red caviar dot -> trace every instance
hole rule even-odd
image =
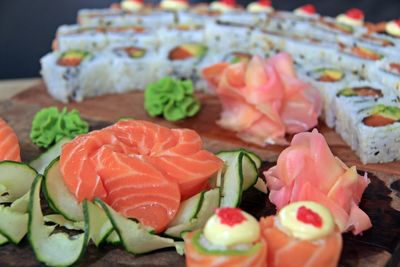
[[[236,0],[221,0],[221,2],[229,6],[234,7],[236,6]]]
[[[353,9],[349,9],[346,13],[347,16],[352,18],[355,19],[360,20],[364,18],[364,14],[362,10],[355,8],[351,8]]]
[[[237,208],[232,208],[228,207],[226,208],[220,208],[216,210],[216,213],[218,217],[219,217],[222,224],[225,224],[231,227],[235,226],[234,225],[242,223],[244,221],[246,221],[246,217],[243,214],[241,210]]]
[[[263,6],[270,7],[272,7],[272,4],[270,0],[259,0],[258,3]]]
[[[296,218],[300,221],[306,224],[311,224],[316,227],[318,228],[322,227],[322,219],[320,216],[320,215],[304,206],[302,206],[298,209]]]
[[[302,10],[307,13],[312,14],[316,13],[316,9],[314,5],[310,4],[309,4],[302,6],[301,9]]]
[[[400,19],[396,19],[394,22],[400,27]]]

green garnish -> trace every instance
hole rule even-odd
[[[32,122],[32,128],[30,133],[30,137],[33,142],[40,147],[46,148],[59,141],[64,137],[73,138],[81,134],[87,133],[89,130],[89,125],[86,121],[82,120],[78,111],[74,109],[69,113],[65,107],[60,113],[56,107],[48,107],[50,108],[45,108],[36,113]]]
[[[191,80],[185,80],[183,81],[174,79],[170,77],[166,77],[154,83],[151,83],[146,87],[144,105],[146,110],[149,115],[153,117],[162,115],[167,121],[177,121],[185,118],[194,116],[200,109],[200,102],[195,98],[194,93],[193,85]]]

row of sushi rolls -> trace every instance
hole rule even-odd
[[[332,153],[323,135],[315,129],[320,117],[348,143],[364,163],[388,162],[400,159],[400,56],[400,20],[374,24],[366,23],[362,10],[352,9],[334,18],[319,15],[313,5],[305,5],[293,11],[276,11],[269,0],[254,2],[243,8],[231,0],[223,0],[205,4],[190,5],[186,0],[163,0],[157,5],[147,4],[140,0],[125,0],[104,9],[84,9],[79,11],[77,25],[63,25],[58,28],[52,51],[41,59],[42,73],[50,95],[65,103],[99,95],[145,89],[145,108],[159,115],[165,112],[172,118],[183,107],[193,106],[193,90],[215,94],[223,105],[218,126],[235,132],[240,139],[259,145],[286,144],[274,167],[261,169],[263,160],[253,152],[243,149],[213,153],[204,149],[200,135],[191,129],[172,129],[147,121],[124,118],[105,128],[89,132],[89,124],[82,119],[77,111],[58,110],[54,107],[43,109],[35,115],[30,136],[34,143],[48,150],[29,163],[22,163],[17,135],[4,120],[0,118],[0,172],[9,174],[0,176],[0,245],[17,245],[26,235],[38,261],[51,266],[72,266],[82,258],[90,242],[99,247],[105,244],[120,245],[127,251],[136,255],[171,247],[184,256],[187,266],[294,267],[298,266],[325,267],[338,265],[342,249],[342,234],[348,232],[359,235],[373,227],[370,218],[358,205],[370,181],[366,173],[362,176],[355,166],[348,166]],[[277,214],[257,219],[239,208],[244,194],[249,189],[262,191],[276,208]],[[45,198],[52,212],[41,210]],[[293,135],[289,144],[287,134]]]

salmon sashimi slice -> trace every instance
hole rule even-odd
[[[0,119],[0,161],[8,160],[20,162],[21,161],[20,154],[20,148],[17,136],[11,127],[1,118]]]
[[[354,234],[358,234],[372,226],[371,222],[367,215],[358,207],[363,193],[370,182],[366,175],[362,176],[358,174],[355,167],[349,168],[342,162],[332,154],[326,141],[323,135],[314,130],[313,132],[300,133],[294,136],[289,147],[282,151],[277,160],[277,165],[264,172],[270,192],[269,198],[271,202],[275,204],[278,210],[290,203],[305,200],[314,201],[320,203],[329,208],[339,229],[343,232],[352,230]]]
[[[263,237],[265,239],[268,246],[267,259],[267,267],[332,267],[337,266],[339,259],[342,246],[342,237],[340,231],[333,232],[333,233],[322,239],[311,241],[297,239],[288,235],[277,227],[274,222],[275,218],[273,215],[265,218],[260,218],[260,224]]]
[[[187,267],[231,267],[235,266],[242,267],[267,267],[266,263],[267,251],[267,245],[264,240],[260,240],[258,248],[254,251],[244,254],[233,254],[228,255],[221,253],[209,251],[206,251],[197,244],[196,244],[194,240],[195,236],[198,232],[191,232],[184,236],[185,245],[185,249],[186,263]]]
[[[179,207],[180,201],[196,194],[207,187],[209,177],[222,168],[223,162],[214,155],[202,149],[201,137],[194,131],[186,129],[169,129],[150,122],[131,120],[129,121],[122,121],[101,130],[92,132],[78,137],[63,146],[60,159],[61,169],[66,186],[74,194],[78,201],[98,197],[105,201],[114,209],[127,217],[135,218],[144,224],[153,228],[158,232],[163,230],[174,217]]]
[[[216,64],[206,68],[202,71],[203,76],[214,90],[221,102],[222,108],[221,118],[217,123],[222,127],[236,132],[242,140],[264,146],[272,143],[281,144],[287,143],[284,138],[286,133],[296,133],[305,131],[315,126],[322,109],[321,99],[318,91],[309,84],[299,79],[296,75],[292,58],[289,54],[281,53],[269,59],[255,56],[248,62],[242,62],[231,64],[224,62]]]

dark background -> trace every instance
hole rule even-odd
[[[114,1],[110,0],[0,0],[0,79],[7,79],[39,76],[39,59],[50,50],[51,44],[57,27],[62,24],[70,24],[75,23],[77,11],[81,8],[98,8],[107,7]],[[352,7],[357,7],[365,11],[367,21],[377,22],[385,20],[389,20],[400,17],[400,0],[286,0],[273,0],[273,4],[276,9],[288,10],[292,10],[297,7],[309,3],[313,3],[319,12],[324,15],[335,16]],[[239,4],[245,4],[252,1],[237,0]]]

